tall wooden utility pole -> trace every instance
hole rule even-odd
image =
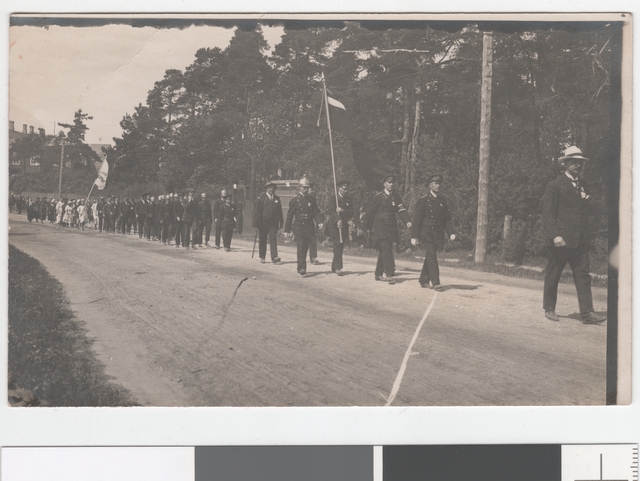
[[[478,202],[476,241],[475,246],[475,263],[486,261],[487,228],[488,222],[488,189],[489,175],[491,115],[492,53],[492,32],[484,32],[483,38],[481,101],[480,138],[479,161]]]
[[[60,160],[59,181],[58,197],[59,201],[62,197],[61,196],[61,194],[62,177],[64,158],[64,147],[65,145],[63,140],[61,143],[61,156]]]

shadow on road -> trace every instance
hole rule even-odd
[[[481,285],[473,285],[457,284],[455,285],[444,285],[442,289],[442,291],[452,290],[456,289],[459,290],[475,290],[483,286]]]
[[[582,322],[581,314],[579,313],[574,313],[567,316],[563,316],[561,315],[558,317],[563,318],[567,318],[575,320]],[[607,317],[607,311],[595,311],[596,314],[605,318]],[[606,321],[602,321],[602,322],[595,324],[590,324],[593,325],[602,326],[605,322]]]

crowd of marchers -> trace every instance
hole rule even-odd
[[[192,190],[184,194],[143,195],[136,201],[126,197],[122,200],[114,196],[94,202],[44,198],[26,202],[28,219],[84,229],[91,223],[100,232],[138,235],[142,239],[193,249],[209,247],[212,225],[215,230],[215,247],[219,248],[221,237],[226,251],[230,251],[232,237],[238,223],[239,214],[227,191],[222,190],[219,198],[212,205],[204,192],[198,198]],[[604,322],[607,318],[594,312],[589,271],[589,218],[592,214],[592,199],[580,181],[587,159],[576,146],[568,147],[559,161],[563,170],[558,178],[548,183],[544,196],[543,221],[549,249],[549,258],[545,276],[543,305],[547,319],[557,322],[559,318],[555,311],[559,279],[567,263],[573,270],[582,321],[588,324]],[[351,239],[355,217],[354,204],[349,191],[350,182],[346,180],[336,182],[334,192],[330,195],[326,215],[319,209],[317,200],[311,192],[311,182],[304,176],[299,182],[297,195],[291,199],[285,220],[281,199],[276,195],[277,183],[272,181],[267,182],[253,209],[252,225],[256,230],[260,262],[265,264],[268,244],[272,263],[279,264],[277,234],[282,228],[287,237],[295,237],[297,252],[297,272],[304,277],[307,273],[307,255],[311,250],[311,264],[317,264],[317,231],[322,232],[333,241],[332,273],[342,275],[344,245]],[[391,284],[395,283],[394,245],[399,241],[399,224],[404,224],[411,234],[411,244],[425,246],[425,260],[418,280],[421,287],[443,291],[436,252],[443,247],[445,240],[455,240],[451,213],[446,200],[440,191],[444,176],[436,174],[428,178],[428,193],[418,201],[411,218],[396,187],[396,175],[388,174],[381,178],[383,189],[373,196],[357,220],[361,231],[368,231],[378,254],[374,280]],[[21,213],[22,204],[12,197],[10,208]]]
[[[142,194],[138,200],[127,197],[121,198],[117,196],[102,197],[97,201],[63,198],[58,200],[38,197],[35,201],[11,194],[10,199],[10,211],[21,214],[25,211],[29,222],[47,222],[70,228],[85,229],[92,228],[101,232],[126,235],[138,235],[140,239],[161,242],[165,245],[196,249],[210,246],[212,225],[214,229],[215,246],[219,248],[221,239],[225,250],[230,251],[232,237],[238,221],[237,208],[231,203],[231,195],[223,188],[219,198],[211,204],[205,192],[197,197],[193,191],[182,194],[170,193],[155,196],[149,193]]]

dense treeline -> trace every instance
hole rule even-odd
[[[324,117],[317,126],[322,95],[321,72],[332,95],[344,103],[363,137],[368,140],[372,151],[397,167],[404,200],[411,206],[426,192],[425,179],[432,173],[444,174],[443,192],[450,200],[460,248],[473,248],[476,227],[482,33],[475,24],[455,31],[438,30],[438,23],[406,26],[415,28],[370,28],[357,22],[285,30],[280,43],[270,50],[261,30],[237,30],[226,49],[202,47],[195,54],[195,61],[184,70],[168,70],[149,93],[147,101],[122,119],[122,135],[108,153],[114,185],[122,187],[152,182],[170,191],[192,187],[203,191],[234,182],[247,185],[252,199],[264,180],[281,170],[283,178],[296,178],[306,173],[314,182],[321,207],[331,186],[331,166],[328,136]],[[522,31],[494,31],[493,97],[492,103],[489,249],[500,244],[504,215],[513,215],[515,235],[534,253],[541,250],[539,216],[544,185],[557,174],[557,159],[566,145],[577,144],[591,160],[585,177],[591,191],[604,198],[611,154],[611,79],[619,69],[619,27],[614,24],[548,24]],[[369,196],[353,165],[349,142],[338,133],[334,138],[338,177],[353,180],[356,199],[360,204]]]

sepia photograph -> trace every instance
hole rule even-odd
[[[619,14],[516,15],[168,15],[14,14],[9,18],[8,287],[8,404],[13,407],[45,407],[577,406],[624,405],[631,403],[631,125],[630,42],[631,16]]]

